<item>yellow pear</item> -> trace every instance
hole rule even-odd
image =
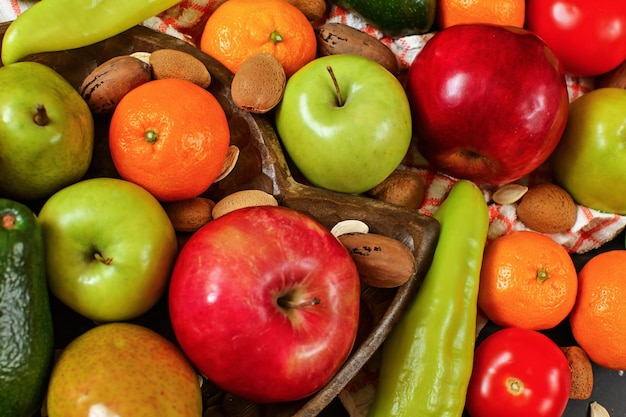
[[[53,369],[47,395],[47,409],[49,417],[105,416],[110,417],[200,417],[202,413],[202,399],[197,374],[179,348],[161,335],[145,327],[129,323],[109,323],[92,328],[75,339],[63,350]]]

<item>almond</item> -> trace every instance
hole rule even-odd
[[[517,215],[519,220],[529,228],[538,232],[550,234],[564,232],[568,230],[575,224],[578,210],[577,206],[570,194],[565,190],[557,185],[549,183],[545,183],[535,185],[529,188],[521,199],[517,208]]]
[[[238,107],[248,112],[261,114],[267,112],[275,107],[282,99],[286,84],[286,75],[283,67],[279,60],[273,55],[269,53],[258,53],[245,60],[234,75],[231,85],[231,92],[233,103]]]
[[[408,246],[393,238],[373,233],[348,233],[338,236],[339,241],[344,245],[354,260],[363,283],[370,286],[380,288],[393,288],[403,285],[415,274],[415,258]]]
[[[346,219],[348,220],[343,220],[337,223],[331,228],[330,232],[336,237],[340,236],[347,233],[369,233],[369,226],[365,222],[358,220],[350,219]]]
[[[425,197],[425,185],[423,179],[415,173],[408,171],[400,171],[398,170],[389,175],[384,181],[372,189],[368,191],[368,195],[379,200],[392,204],[411,209],[418,209],[421,205]]]
[[[589,404],[590,412],[590,417],[610,417],[610,415],[605,407],[598,403],[598,402],[594,401]]]
[[[215,204],[211,199],[200,197],[187,199],[178,201],[163,203],[163,206],[175,230],[179,232],[194,232],[207,223],[212,220],[212,211]]]
[[[309,21],[314,22],[321,19],[325,14],[327,10],[327,4],[325,0],[287,0],[287,2],[291,4],[297,8],[306,16]]]
[[[513,204],[517,202],[525,195],[528,190],[528,187],[524,185],[513,183],[507,184],[500,187],[493,193],[492,198],[493,202],[497,204],[506,205]]]
[[[151,53],[146,51],[137,51],[132,53],[128,56],[134,57],[143,61],[147,64],[149,65],[150,63],[149,61]]]
[[[585,400],[590,398],[592,393],[594,380],[592,364],[588,356],[584,350],[578,346],[570,346],[566,347],[561,347],[568,361],[572,381],[569,399]]]
[[[277,207],[278,203],[276,199],[273,195],[261,190],[252,189],[250,190],[246,190],[238,191],[228,195],[217,201],[212,211],[212,216],[214,220],[234,210],[246,207],[263,206],[271,205]]]
[[[222,180],[228,176],[233,170],[237,164],[239,157],[240,152],[238,147],[234,145],[230,145],[228,148],[223,167],[217,177],[213,182],[218,182]]]
[[[204,63],[197,58],[190,54],[179,50],[171,49],[158,49],[150,54],[149,61],[152,68],[152,77],[155,79],[161,79],[174,78],[187,80],[204,88],[209,87],[211,82],[211,75]]]
[[[79,91],[81,95],[88,105],[94,114],[111,114],[124,95],[133,89],[144,83],[152,80],[150,65],[139,59],[128,55],[114,57],[108,60],[98,66],[84,79]]]

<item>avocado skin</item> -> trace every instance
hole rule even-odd
[[[41,405],[47,388],[54,357],[54,346],[53,327],[49,296],[45,272],[43,236],[40,225],[35,215],[27,206],[11,200],[0,198],[0,220],[8,215],[15,217],[15,226],[10,229],[0,224],[0,417],[31,417]]]
[[[436,0],[333,0],[336,4],[360,16],[365,20],[386,34],[392,36],[403,36],[427,33],[432,27],[434,23],[437,5]]]

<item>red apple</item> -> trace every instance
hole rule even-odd
[[[480,184],[500,184],[512,182],[530,173],[544,162],[555,148],[564,130],[568,113],[568,95],[563,69],[554,54],[540,38],[524,29],[485,24],[468,24],[449,27],[435,34],[413,61],[407,75],[407,91],[412,109],[414,137],[421,155],[435,168],[453,177],[468,179]]]
[[[169,295],[169,309],[174,332],[183,351],[202,374],[225,391],[259,403],[292,401],[310,395],[325,385],[346,360],[354,344],[359,320],[360,282],[356,266],[347,251],[327,229],[308,215],[285,207],[264,206],[236,210],[209,223],[195,233],[181,250],[172,274]]]

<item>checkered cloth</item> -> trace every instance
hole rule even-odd
[[[623,230],[626,225],[626,217],[614,214],[600,212],[578,204],[577,219],[573,227],[565,232],[549,235],[571,253],[583,253],[599,247],[612,239]],[[500,205],[490,200],[495,188],[483,187],[483,193],[489,205],[490,223],[488,234],[489,241],[517,230],[530,230],[522,222],[518,220],[516,210],[517,204]],[[415,167],[404,165],[400,168],[415,172],[425,180],[426,188],[426,196],[420,212],[427,215],[432,215],[455,183],[456,179],[447,176],[433,171],[425,167]],[[530,185],[549,181],[547,177],[532,174],[517,181],[521,184]]]
[[[577,220],[574,226],[566,232],[550,235],[571,253],[583,253],[599,247],[613,238],[626,227],[626,217],[597,211],[579,205]],[[146,26],[197,45],[205,22],[213,10],[226,0],[185,0],[170,9],[143,22]],[[401,66],[406,70],[434,33],[393,38],[386,36],[359,17],[350,13],[338,6],[331,5],[325,21],[343,23],[367,33],[379,39],[391,49],[398,58]],[[411,149],[400,168],[416,172],[424,179],[427,187],[425,201],[419,211],[427,215],[432,215],[447,194],[456,180],[431,170],[424,163],[415,149]],[[516,230],[527,230],[526,226],[516,218],[516,205],[499,205],[491,201],[490,197],[493,190],[485,186],[483,190],[488,203],[491,220],[488,239],[493,239]],[[0,4],[0,21],[10,21],[37,1],[31,0],[3,0]],[[593,88],[593,79],[566,76],[570,101],[578,98]],[[550,180],[540,169],[517,182],[529,185]]]

